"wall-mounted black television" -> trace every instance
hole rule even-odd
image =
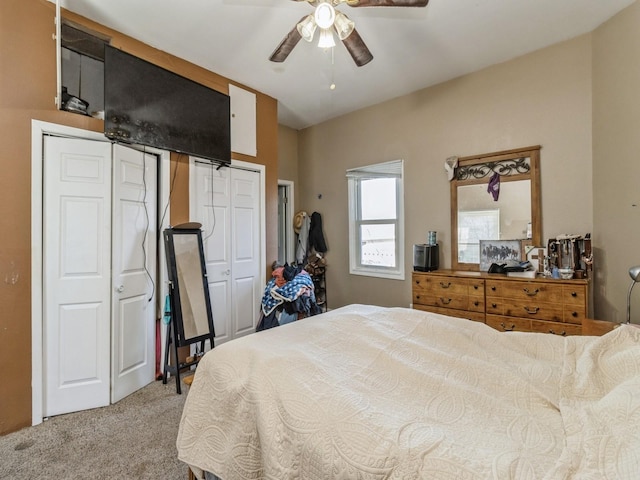
[[[105,106],[104,133],[109,139],[119,142],[149,146],[199,157],[228,165],[231,161],[230,128],[230,100],[229,96],[108,45],[106,45],[104,64],[104,98]]]

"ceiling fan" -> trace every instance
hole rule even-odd
[[[303,17],[297,24],[284,38],[272,54],[270,60],[274,62],[283,62],[302,38],[309,42],[313,40],[316,29],[320,28],[320,36],[318,46],[322,48],[327,48],[335,46],[333,35],[334,30],[347,49],[357,66],[364,66],[372,60],[373,56],[355,28],[354,22],[341,12],[334,8],[339,5],[345,3],[351,7],[426,7],[430,0],[292,0],[296,1],[305,1],[315,7],[314,13]]]

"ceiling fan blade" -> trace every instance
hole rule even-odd
[[[342,40],[343,43],[349,52],[357,66],[360,67],[370,62],[373,58],[373,56],[355,28],[349,36]]]
[[[399,7],[425,7],[429,4],[429,0],[346,0],[347,4],[352,7],[376,7],[380,6]]]
[[[284,38],[282,41],[274,51],[270,57],[269,60],[273,62],[284,62],[289,55],[293,49],[298,43],[302,37],[299,32],[298,33],[297,24]],[[307,17],[303,17],[301,21],[305,19]]]

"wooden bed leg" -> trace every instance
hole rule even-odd
[[[197,480],[191,469],[188,467],[187,466],[188,470],[188,480]]]

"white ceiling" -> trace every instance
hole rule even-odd
[[[636,0],[431,0],[426,8],[384,7],[353,8],[343,4],[337,8],[354,20],[358,31],[374,56],[370,63],[362,67],[356,67],[347,51],[339,41],[332,54],[302,39],[284,63],[272,63],[268,59],[281,40],[303,16],[314,11],[305,1],[271,0],[60,0],[60,6],[158,48],[278,99],[279,123],[297,130],[349,112],[415,91],[590,31]],[[333,91],[329,87],[333,81],[337,85]]]

